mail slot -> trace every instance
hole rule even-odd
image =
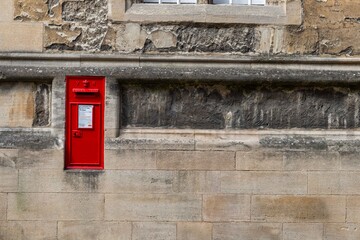
[[[104,108],[105,86],[105,77],[99,77],[73,76],[68,76],[66,79],[66,122],[65,167],[67,169],[103,169],[104,165],[103,161],[104,151]]]

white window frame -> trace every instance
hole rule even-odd
[[[128,7],[125,0],[109,0],[109,18],[115,22],[136,22],[140,23],[169,22],[185,22],[208,23],[233,23],[256,24],[289,25],[300,25],[302,22],[302,9],[301,0],[287,0],[277,5],[267,5],[263,6],[253,5],[225,5],[203,4],[153,4],[135,3]]]

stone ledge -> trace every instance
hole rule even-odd
[[[50,79],[57,76],[70,75],[99,75],[114,78],[123,82],[130,81],[153,82],[159,81],[184,82],[194,81],[209,82],[229,82],[245,82],[257,83],[261,82],[284,83],[291,83],[296,84],[300,83],[341,84],[358,83],[360,79],[360,58],[333,58],[311,57],[272,57],[256,56],[250,57],[229,55],[225,56],[213,55],[179,56],[155,55],[148,55],[140,54],[136,55],[70,54],[36,54],[2,53],[0,57],[0,79],[17,80],[24,78]]]

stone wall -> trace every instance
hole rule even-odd
[[[162,21],[162,23],[134,22],[129,21],[123,22],[116,21],[109,17],[110,11],[116,12],[116,8],[121,8],[114,1],[86,0],[81,1],[59,0],[44,1],[40,0],[23,0],[19,1],[7,0],[2,3],[0,26],[2,34],[0,51],[46,52],[83,51],[114,53],[184,53],[188,54],[199,53],[228,53],[246,55],[262,54],[281,55],[335,55],[352,56],[359,55],[359,46],[358,42],[360,26],[359,21],[359,3],[355,0],[342,1],[336,0],[323,1],[307,0],[302,0],[302,24],[288,26],[281,24],[226,24],[185,22],[177,23]],[[269,1],[269,4],[276,4],[276,1]]]

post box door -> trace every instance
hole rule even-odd
[[[84,77],[67,77],[67,106],[66,129],[66,169],[103,169],[104,121],[103,122],[104,110],[104,78]]]

